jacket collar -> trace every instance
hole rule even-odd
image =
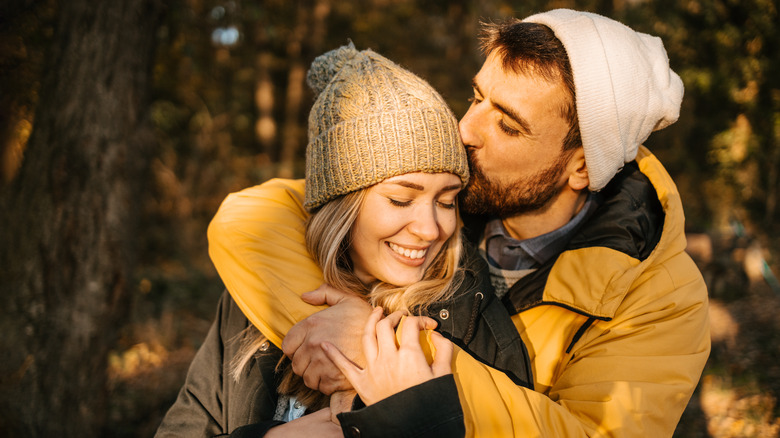
[[[682,209],[677,190],[670,177],[658,160],[645,147],[641,147],[636,161],[627,164],[600,194],[605,199],[600,207],[580,229],[567,245],[565,250],[511,288],[503,298],[504,305],[513,314],[541,304],[557,305],[587,316],[605,320],[611,319],[634,280],[652,264],[660,261],[666,254],[679,252],[685,249]],[[484,228],[485,218],[465,217],[466,233],[472,241],[478,241]]]

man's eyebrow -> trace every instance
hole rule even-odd
[[[511,108],[491,100],[491,103],[502,112],[517,123],[522,131],[524,131],[527,136],[533,136],[533,133],[528,122],[521,116]]]
[[[476,92],[477,94],[482,95],[484,95],[483,94],[479,86],[476,81],[476,76],[472,78],[471,83],[472,87]]]
[[[521,130],[528,136],[533,136],[533,132],[530,127],[530,125],[524,118],[511,108],[507,106],[497,102],[491,99],[490,103],[500,111],[505,114],[519,125]],[[484,96],[476,81],[476,76],[472,80],[472,86],[479,95]]]

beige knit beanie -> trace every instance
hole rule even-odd
[[[524,21],[546,25],[552,29],[567,51],[573,74],[580,131],[590,180],[590,190],[601,190],[626,163],[634,160],[639,146],[655,131],[670,125],[678,119],[683,95],[683,84],[678,75],[670,69],[668,57],[660,38],[637,32],[618,22],[596,14],[563,9],[558,9],[528,17]]]
[[[468,167],[466,153],[459,136],[457,121],[442,97],[425,81],[371,50],[358,51],[350,44],[326,53],[314,60],[307,76],[308,85],[318,94],[309,115],[309,139],[306,154],[305,208],[312,210],[341,195],[369,187],[390,177],[413,172],[448,172],[459,176],[464,186],[468,180]]]

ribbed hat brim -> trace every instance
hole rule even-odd
[[[311,141],[307,149],[306,166],[306,197],[304,206],[309,209],[315,208],[338,196],[371,186],[388,178],[412,172],[448,172],[459,176],[464,186],[468,180],[468,167],[467,158],[459,136],[457,124],[452,115],[433,108],[416,108],[396,111],[374,113],[348,119],[334,125],[326,132]],[[463,153],[452,153],[453,149],[460,149]]]

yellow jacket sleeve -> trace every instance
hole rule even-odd
[[[284,336],[294,324],[324,307],[311,306],[299,299],[301,294],[315,289],[322,284],[322,273],[307,252],[305,244],[305,223],[309,215],[303,207],[303,180],[274,179],[262,184],[229,195],[223,202],[208,228],[209,254],[226,288],[245,315],[272,343],[279,347]]]

